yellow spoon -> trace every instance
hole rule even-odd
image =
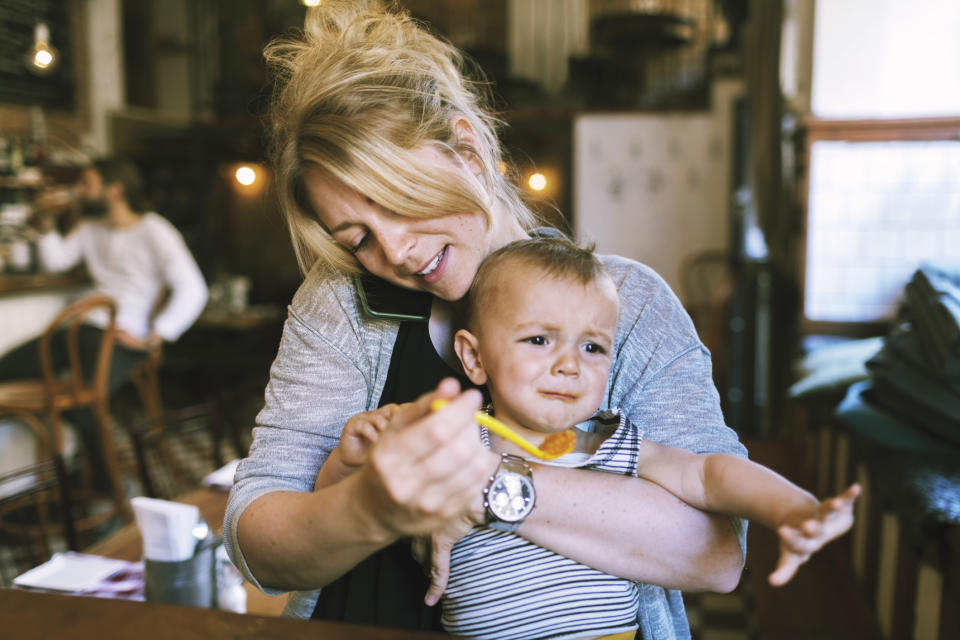
[[[474,413],[474,420],[499,436],[515,444],[532,455],[543,460],[552,460],[572,451],[575,445],[575,433],[570,429],[547,436],[538,448],[533,445],[502,422],[482,411]],[[431,402],[431,410],[436,411],[448,404],[447,400],[437,399]]]

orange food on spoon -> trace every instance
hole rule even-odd
[[[575,432],[571,429],[548,435],[538,446],[539,449],[552,457],[558,457],[574,450],[576,439]]]
[[[480,424],[487,427],[491,431],[513,443],[534,456],[544,460],[551,460],[572,451],[576,440],[575,434],[572,429],[550,435],[537,447],[532,444],[494,417],[481,411],[474,414],[474,419]],[[435,399],[431,404],[431,410],[437,411],[449,402],[443,399]]]

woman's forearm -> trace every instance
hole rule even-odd
[[[362,559],[400,538],[428,534],[445,526],[450,520],[462,517],[468,507],[480,501],[482,487],[499,463],[499,456],[486,449],[477,437],[473,416],[480,406],[481,395],[475,390],[460,393],[456,380],[443,381],[436,392],[426,395],[398,411],[360,469],[338,482],[310,493],[278,492],[264,495],[247,506],[238,523],[237,540],[251,571],[263,585],[285,589],[316,589],[346,573]],[[450,402],[442,411],[431,411],[430,402],[438,396]]]
[[[534,474],[537,498],[536,508],[518,532],[533,542],[592,567],[621,577],[683,590],[731,591],[739,581],[743,560],[735,531],[727,516],[702,512],[686,504],[658,485],[641,479],[610,474],[537,465]]]
[[[312,493],[278,492],[266,494],[249,505],[239,520],[237,533],[239,543],[250,570],[262,585],[287,590],[316,589],[328,584],[344,574],[369,555],[393,542],[396,537],[367,515],[352,497],[352,478],[347,478],[333,486]]]

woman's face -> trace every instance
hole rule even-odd
[[[321,221],[338,243],[353,253],[367,271],[383,279],[408,289],[425,291],[447,301],[457,301],[466,294],[480,263],[487,254],[512,240],[525,236],[520,226],[504,213],[494,214],[500,218],[488,226],[482,213],[462,213],[427,219],[404,217],[382,207],[358,192],[313,167],[308,167],[304,174],[306,189],[310,203]],[[434,164],[449,163],[463,171],[470,171],[470,166],[429,147],[425,147],[415,152]]]

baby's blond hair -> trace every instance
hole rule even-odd
[[[565,238],[538,237],[512,242],[491,253],[481,264],[473,281],[467,301],[467,328],[471,331],[476,331],[497,285],[497,276],[505,270],[520,267],[536,270],[546,278],[564,279],[584,285],[588,285],[604,278],[610,279],[608,271],[595,254],[592,246],[582,247]]]

